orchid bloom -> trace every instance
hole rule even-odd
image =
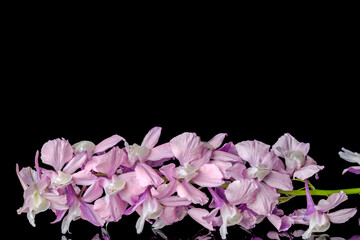
[[[98,178],[84,194],[84,199],[86,199],[90,202],[97,199],[94,203],[94,209],[102,219],[108,222],[111,222],[120,220],[124,211],[126,206],[121,198],[118,193],[125,188],[126,182],[121,176],[116,174],[119,166],[125,161],[126,155],[125,151],[118,147],[114,147],[108,152],[102,155],[93,157],[93,168],[96,172],[100,173]],[[105,197],[99,198],[103,193],[103,189],[105,193]]]
[[[222,185],[224,183],[223,179],[224,177],[217,163],[209,162],[213,152],[213,149],[219,147],[226,134],[219,134],[214,137],[208,142],[202,142],[198,136],[194,133],[186,132],[179,135],[170,140],[171,149],[176,159],[180,162],[180,166],[176,168],[172,168],[173,173],[169,174],[173,178],[182,179],[181,183],[177,186],[177,192],[179,196],[185,198],[194,203],[203,205],[208,201],[208,197],[202,192],[192,185],[190,182],[191,181],[200,186],[205,187],[214,187]]]
[[[207,210],[198,208],[191,208],[187,211],[191,217],[206,228],[213,231],[213,226],[220,226],[220,234],[222,239],[226,239],[227,231],[227,227],[238,224],[248,228],[250,228],[255,225],[256,217],[248,210],[244,210],[234,205],[245,204],[255,201],[257,192],[257,188],[253,181],[247,179],[242,181],[238,180],[230,184],[228,188],[225,191],[219,187],[214,190],[208,187],[208,189],[213,198],[210,207],[215,208],[209,213]],[[216,215],[220,212],[220,216]]]
[[[27,212],[27,217],[30,224],[35,228],[35,215],[41,212],[43,212],[50,208],[55,211],[67,210],[68,206],[66,204],[66,196],[55,191],[51,191],[49,188],[50,183],[50,179],[47,175],[41,174],[40,169],[38,164],[38,160],[39,152],[36,152],[35,161],[36,171],[35,171],[29,167],[23,168],[20,172],[18,164],[16,164],[16,172],[22,186],[24,190],[24,202],[23,206],[17,210],[18,215],[24,212]]]
[[[356,152],[352,152],[344,148],[342,148],[342,153],[340,150],[339,154],[341,158],[347,161],[352,163],[356,163],[360,165],[360,154]],[[343,170],[342,174],[345,174],[347,171],[350,172],[357,174],[360,174],[360,166],[353,166]]]
[[[250,164],[250,168],[243,170],[244,177],[255,180],[255,182],[259,190],[258,195],[255,201],[247,206],[259,215],[270,215],[278,201],[279,194],[278,194],[276,189],[288,190],[292,190],[292,183],[288,174],[284,172],[284,168],[280,159],[271,150],[269,152],[270,146],[259,141],[253,140],[255,141],[244,141],[236,144],[235,146],[240,157],[242,159]]]
[[[347,221],[356,214],[357,210],[356,208],[349,208],[338,210],[334,212],[328,213],[328,211],[336,207],[341,203],[348,199],[347,195],[342,191],[335,193],[331,194],[326,200],[322,199],[315,205],[310,194],[307,180],[305,180],[306,197],[307,203],[307,209],[302,209],[296,210],[291,216],[295,223],[309,225],[309,228],[303,233],[302,238],[305,239],[311,238],[310,237],[313,232],[324,232],[328,230],[331,222],[336,224],[343,223]]]
[[[173,154],[168,143],[163,144],[155,147],[160,137],[161,131],[161,127],[154,127],[147,133],[142,142],[140,146],[137,144],[130,145],[125,141],[125,147],[128,157],[129,164],[125,166],[131,167],[137,162],[138,162],[135,167],[135,172],[139,182],[142,187],[146,187],[152,185],[157,187],[164,181],[149,164],[146,163],[146,161],[157,161],[169,159],[173,157]]]
[[[223,179],[223,175],[220,170],[218,166],[211,162],[210,163],[210,158],[213,152],[213,149],[218,147],[221,143],[225,135],[226,134],[218,134],[208,142],[202,142],[198,136],[194,133],[187,132],[177,136],[170,140],[170,145],[175,157],[179,160],[180,164],[176,171],[177,178],[184,179],[188,182],[192,181],[198,185],[204,187],[214,187],[222,185],[224,183]]]
[[[67,203],[69,207],[67,215],[63,218],[61,226],[61,232],[64,234],[68,232],[69,230],[70,223],[79,219],[83,219],[88,221],[96,226],[103,226],[105,222],[96,212],[93,205],[90,204],[85,201],[79,196],[80,190],[75,191],[73,185],[69,185],[66,187]],[[65,215],[66,211],[62,211],[61,216],[54,222],[60,221],[63,216]]]
[[[69,142],[63,139],[57,139],[48,141],[42,146],[41,153],[41,159],[43,163],[52,166],[56,172],[53,171],[49,172],[51,180],[51,184],[53,188],[58,188],[63,187],[71,183],[72,179],[72,173],[85,162],[86,156],[84,155],[79,155],[75,158],[73,154],[73,149],[69,143]],[[69,164],[63,170],[63,166],[69,162]]]
[[[130,164],[129,168],[130,167],[135,164],[136,161],[144,162],[145,161],[157,161],[165,159],[169,159],[173,157],[173,155],[170,148],[169,143],[165,143],[161,145],[155,147],[159,140],[162,128],[160,127],[154,127],[146,134],[141,144],[141,145],[136,144],[129,145],[125,140],[125,148],[127,152]]]
[[[292,136],[288,132],[278,139],[278,141],[274,144],[272,148],[276,155],[285,159],[286,171],[295,178],[295,177],[299,179],[304,180],[309,178],[324,168],[324,166],[319,166],[311,157],[307,155],[309,151],[310,147],[310,143],[303,143],[298,141]]]
[[[135,210],[139,213],[140,217],[138,219],[136,223],[136,229],[138,234],[139,234],[143,231],[145,220],[152,219],[156,219],[162,214],[163,208],[159,201],[155,198],[151,196],[150,190],[146,190],[144,193],[139,196],[139,199],[136,204],[135,204],[128,209],[126,210],[124,214],[128,215],[134,212]]]

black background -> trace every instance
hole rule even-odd
[[[16,240],[25,237],[41,239],[61,239],[60,224],[49,224],[55,217],[50,211],[36,215],[37,228],[33,228],[28,222],[25,214],[17,216],[16,211],[23,203],[21,186],[15,173],[15,164],[19,163],[20,167],[33,166],[35,153],[48,140],[62,137],[73,143],[83,140],[89,140],[96,143],[114,134],[119,134],[131,143],[141,143],[143,137],[154,125],[163,127],[159,143],[165,143],[173,137],[186,131],[196,132],[205,142],[219,132],[229,133],[225,141],[260,140],[272,146],[283,133],[289,132],[300,141],[310,143],[309,155],[326,168],[312,182],[318,189],[335,189],[359,187],[359,176],[349,173],[341,175],[342,170],[352,165],[339,158],[338,153],[342,147],[359,152],[359,86],[358,47],[353,31],[344,24],[325,23],[320,20],[315,23],[276,21],[272,23],[261,21],[253,25],[238,23],[233,28],[225,24],[188,24],[180,22],[164,25],[142,22],[132,28],[128,23],[110,27],[106,24],[78,24],[63,22],[65,18],[49,23],[44,18],[31,17],[19,20],[9,30],[5,70],[5,77],[9,85],[4,86],[2,93],[4,145],[3,154],[6,175],[4,196],[7,222]],[[151,231],[150,225],[146,223],[143,234],[136,236],[135,223],[138,216],[126,216],[118,223],[110,223],[108,229],[112,239],[162,239]],[[169,239],[192,239],[204,230],[187,216],[182,222],[162,229]],[[84,221],[80,220],[71,223],[69,239],[90,239],[101,230]],[[334,236],[349,237],[358,233],[358,215],[342,226],[333,224],[328,232]],[[283,206],[287,213],[306,206],[305,198],[299,197]],[[253,230],[254,234],[262,238],[273,227],[266,220]],[[252,236],[233,226],[229,231],[229,239],[248,238]],[[349,196],[349,201],[339,206],[346,207],[359,206],[359,196]]]

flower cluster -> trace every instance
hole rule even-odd
[[[20,169],[16,164],[16,171],[24,192],[24,203],[17,214],[26,213],[30,224],[35,226],[35,215],[49,209],[57,215],[53,223],[62,221],[61,230],[64,234],[69,231],[70,223],[81,218],[97,226],[103,226],[107,223],[119,221],[123,216],[136,212],[139,216],[135,226],[137,233],[142,233],[145,222],[149,222],[155,230],[182,220],[187,215],[206,228],[213,231],[215,227],[219,227],[221,238],[226,239],[228,226],[239,225],[246,229],[251,229],[267,218],[279,232],[288,230],[293,224],[304,224],[309,226],[308,230],[303,234],[303,238],[309,238],[312,232],[322,232],[327,230],[331,223],[343,223],[356,214],[356,208],[344,209],[329,213],[328,211],[347,199],[347,195],[343,191],[331,194],[327,200],[322,199],[315,206],[310,193],[308,179],[324,168],[308,155],[310,145],[298,141],[288,133],[280,137],[276,143],[271,146],[259,141],[243,141],[235,144],[231,142],[222,144],[227,134],[223,133],[218,134],[208,141],[202,141],[196,133],[186,132],[175,137],[163,144],[157,145],[161,132],[161,127],[154,127],[146,135],[140,145],[128,143],[122,136],[114,135],[97,144],[89,141],[82,141],[72,145],[65,139],[50,140],[43,145],[41,151],[36,151],[35,162],[35,169],[28,167]],[[306,190],[307,209],[298,209],[286,216],[278,204],[289,199],[293,190],[293,180],[304,181]],[[39,157],[41,162],[49,168],[40,167]]]

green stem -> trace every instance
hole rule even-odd
[[[360,188],[352,188],[348,189],[330,190],[318,190],[320,189],[314,190],[310,190],[310,194],[313,196],[328,196],[334,193],[337,193],[341,191],[345,191],[343,192],[348,195],[351,194],[360,194]],[[289,195],[298,196],[304,196],[306,195],[306,191],[304,190],[298,190],[288,191],[278,190],[278,193]]]

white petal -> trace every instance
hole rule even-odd
[[[354,163],[358,163],[360,166],[360,154],[355,152],[352,152],[344,148],[342,148],[342,150],[343,152],[340,151],[339,154],[341,158],[349,162]]]

